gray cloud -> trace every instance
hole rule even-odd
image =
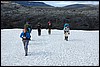
[[[56,7],[62,7],[62,6],[66,6],[66,5],[72,5],[72,4],[93,4],[93,5],[96,5],[99,4],[99,1],[38,1],[38,2],[44,2],[45,3]],[[36,1],[37,2],[37,1]]]

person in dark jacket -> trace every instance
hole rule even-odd
[[[26,22],[26,25],[25,23],[24,28],[28,29],[27,30],[27,32],[31,33],[32,29],[32,27],[30,23],[31,22]],[[31,41],[31,38],[30,39]]]
[[[38,36],[42,35],[41,34],[41,24],[39,22],[37,26],[38,30]]]
[[[51,29],[52,25],[50,21],[48,23],[48,33],[51,34]]]
[[[28,29],[27,30],[30,34],[32,30],[32,27],[30,23],[31,22],[25,22],[27,23],[23,26]]]
[[[25,55],[26,56],[27,56],[28,50],[28,46],[30,38],[30,33],[26,31],[28,30],[26,29],[25,27],[23,31],[20,35],[20,36],[22,39],[24,45]]]

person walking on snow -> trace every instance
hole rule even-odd
[[[38,36],[42,35],[41,34],[41,24],[39,22],[37,26],[38,30]]]
[[[65,23],[67,24],[64,24],[64,28],[65,40],[68,41],[68,35],[70,34],[69,29],[70,31],[69,27],[69,24]]]
[[[51,29],[52,25],[50,21],[48,23],[48,33],[51,34]]]
[[[26,56],[27,56],[28,50],[28,46],[30,38],[30,33],[26,31],[28,30],[25,28],[24,27],[22,34],[21,32],[20,36],[22,39],[24,45],[25,55]]]
[[[31,33],[32,29],[32,27],[30,23],[31,22],[25,22],[27,23],[23,26],[26,27],[28,32]]]

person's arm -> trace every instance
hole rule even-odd
[[[65,27],[62,29],[65,30]]]
[[[68,34],[70,34],[70,30],[69,32],[70,29],[68,27]]]
[[[65,31],[65,28],[62,29]]]
[[[21,39],[23,37],[23,33],[21,33],[20,36]]]

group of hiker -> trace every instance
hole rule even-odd
[[[30,34],[32,30],[32,26],[31,26],[30,22],[26,22],[26,25],[25,23],[24,28],[20,35],[20,36],[22,39],[23,45],[24,43],[25,56],[27,56],[28,50],[29,39],[30,41],[31,39],[31,35]],[[64,24],[64,30],[63,28],[65,36],[65,40],[68,41],[68,35],[70,34],[69,29],[69,24],[67,23]],[[41,30],[42,26],[39,22],[37,25],[38,32],[38,36],[41,36]],[[52,24],[50,20],[48,23],[48,33],[50,36],[51,32]]]
[[[39,22],[37,26],[38,32],[38,36],[42,35],[41,34],[41,30],[42,26]],[[51,34],[51,30],[52,24],[49,20],[48,25],[48,34]]]

